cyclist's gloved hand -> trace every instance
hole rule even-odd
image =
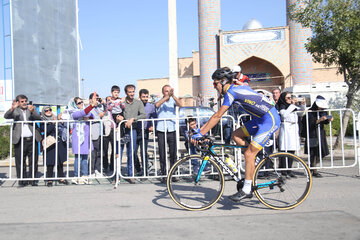
[[[194,128],[196,129],[192,129],[191,131],[193,135],[194,135],[200,132],[200,128]]]
[[[192,139],[197,141],[198,140],[203,137],[203,134],[200,133],[200,130],[199,132],[195,134],[191,137]]]

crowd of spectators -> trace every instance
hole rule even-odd
[[[90,94],[87,105],[84,104],[84,100],[77,96],[70,100],[65,110],[57,115],[53,113],[51,106],[42,106],[40,115],[34,104],[28,102],[28,98],[24,95],[18,95],[13,101],[11,108],[5,114],[5,118],[14,120],[12,142],[14,146],[16,171],[19,186],[38,185],[38,168],[39,150],[42,151],[44,162],[44,174],[46,174],[46,185],[52,187],[54,179],[61,184],[69,184],[65,177],[72,177],[72,184],[90,184],[92,178],[101,177],[107,174],[111,175],[116,172],[114,161],[115,156],[122,158],[125,147],[127,158],[126,173],[129,183],[135,183],[133,176],[148,176],[148,147],[149,137],[152,132],[157,136],[160,167],[160,174],[165,177],[169,169],[177,159],[177,146],[175,121],[176,113],[176,107],[182,107],[182,103],[174,94],[174,89],[167,85],[162,86],[162,98],[154,104],[149,102],[149,92],[146,88],[139,91],[139,99],[135,98],[136,89],[134,85],[129,84],[124,87],[125,97],[120,98],[120,87],[112,85],[111,96],[102,99],[95,92]],[[315,167],[319,160],[319,154],[323,157],[329,153],[323,126],[333,120],[324,113],[309,112],[302,120],[297,110],[305,110],[305,100],[298,102],[289,91],[281,93],[280,88],[274,88],[272,92],[273,101],[281,117],[281,126],[274,138],[278,150],[294,153],[300,149],[300,136],[305,137],[305,153],[311,153],[311,166]],[[74,156],[73,175],[64,174],[64,163],[68,160],[67,145],[70,140]],[[324,97],[319,96],[309,110],[323,110],[328,107]],[[236,74],[235,78],[243,84],[249,84],[250,80],[241,73],[241,67],[232,69]],[[189,116],[186,122],[189,130],[195,130],[199,128],[196,119]],[[190,154],[195,154],[196,150],[187,140],[185,144]],[[292,163],[280,159],[280,167],[286,167],[291,168]],[[309,129],[315,129],[316,125],[320,126],[320,135],[315,131],[304,133]],[[297,177],[290,171],[283,171],[286,177]],[[236,119],[240,113],[233,109],[232,113]],[[270,154],[275,147],[269,146],[266,150]],[[313,175],[317,177],[322,175],[313,169]],[[75,122],[69,122],[65,120],[78,120]],[[42,120],[40,124],[32,122]],[[230,142],[230,133],[226,142]],[[306,147],[310,140],[310,147]],[[162,183],[166,180],[161,178]],[[120,134],[120,138],[115,137]]]

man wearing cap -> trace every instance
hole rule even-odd
[[[232,67],[232,71],[235,75],[236,73],[235,78],[233,82],[236,85],[249,85],[250,81],[248,77],[249,76],[244,75],[242,72],[242,70],[240,66],[239,65]]]

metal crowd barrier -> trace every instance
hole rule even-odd
[[[6,159],[8,163],[7,171],[1,173],[5,176],[0,178],[1,181],[16,180],[21,181],[58,180],[62,179],[71,181],[73,180],[84,179],[87,181],[92,179],[113,178],[115,174],[116,167],[118,163],[115,158],[115,153],[113,158],[114,166],[114,170],[111,172],[105,172],[103,168],[103,158],[104,154],[103,147],[104,136],[103,129],[103,123],[109,121],[113,124],[116,124],[110,120],[102,120],[89,120],[85,121],[65,120],[41,121],[10,121],[0,124],[0,127],[10,126],[10,134],[9,155]],[[88,139],[89,143],[89,153],[87,157],[88,161],[88,171],[89,175],[81,178],[80,157],[80,150],[78,154],[78,168],[77,177],[74,176],[73,161],[74,163],[75,154],[71,154],[69,151],[72,142],[70,133],[72,128],[76,123],[79,127],[84,125],[81,124],[89,124],[89,131],[90,135]],[[13,137],[14,126],[21,124],[22,133],[24,127],[28,126],[32,128],[33,133],[31,138],[32,142],[32,158],[31,165],[23,166],[27,163],[24,157],[24,138],[20,137],[21,151],[20,169],[24,167],[29,167],[32,171],[26,177],[21,169],[19,178],[14,171],[15,163],[15,159],[13,156]],[[47,142],[44,140],[44,146],[40,146],[42,141],[36,143],[35,136],[35,131],[39,131],[40,127],[42,123],[44,130],[42,134],[44,139],[48,138],[47,131],[49,124],[55,124],[55,160],[53,177],[47,177],[46,175],[48,166],[47,161],[47,153],[46,149]],[[91,136],[92,129],[95,124],[101,124],[99,135],[100,141],[100,170],[97,176],[91,171],[92,167],[92,154],[93,144]],[[64,176],[59,176],[57,167],[59,164],[59,136],[59,124],[66,124],[66,160],[64,166]],[[43,171],[39,171],[39,167],[43,166]],[[78,149],[80,149],[80,141],[78,141]],[[113,140],[116,136],[114,130],[113,135]],[[35,174],[37,168],[39,174]],[[35,155],[41,153],[37,156]]]
[[[154,179],[167,177],[160,173],[160,162],[158,154],[158,142],[157,140],[156,127],[153,133],[149,135],[147,152],[152,156],[146,161],[141,161],[142,172],[139,173],[135,172],[135,164],[133,160],[131,164],[132,168],[131,176],[128,176],[126,172],[127,158],[124,158],[123,154],[119,157],[120,163],[117,170],[118,174],[116,185],[119,183],[118,178],[129,179],[133,178],[142,179]],[[189,130],[188,124],[185,124],[185,119],[194,118],[197,120],[197,126],[200,127],[212,116],[202,116],[198,117],[184,117],[171,119],[167,118],[147,119],[143,119],[139,120],[142,127],[145,122],[150,122],[154,127],[156,123],[161,121],[164,122],[165,130],[167,127],[167,121],[175,121],[177,154],[177,160],[185,154],[190,154],[190,147],[188,150],[184,149],[185,139],[183,135],[180,131]],[[230,140],[232,130],[235,130],[234,118],[230,116],[223,116],[220,122],[218,131],[215,133],[211,130],[209,134],[214,136],[215,134],[219,141],[224,143],[227,136]],[[143,140],[141,148],[145,148],[144,143],[145,133],[143,127],[138,133],[138,139]],[[168,172],[171,168],[168,154],[165,155],[166,172]],[[223,127],[227,128],[229,127],[223,123],[226,122],[231,126],[231,130],[226,134]],[[135,150],[132,142],[127,146],[133,151]],[[124,139],[120,130],[118,133],[118,139]],[[118,149],[124,149],[124,145],[118,142]],[[166,140],[165,145],[166,152],[168,152],[168,145]],[[143,155],[141,159],[145,159],[145,151],[142,151]],[[122,120],[119,125],[126,123],[128,121]],[[165,139],[167,139],[167,132],[164,131]],[[132,126],[129,132],[132,133]],[[143,170],[148,166],[147,171]],[[131,140],[133,136],[130,133]],[[138,152],[134,153],[138,156]],[[140,162],[140,157],[138,157],[138,158]]]
[[[307,141],[307,151],[310,152],[309,133],[309,126],[307,120],[306,133],[306,139],[299,136],[288,140],[286,134],[284,141],[299,141],[301,148],[294,153],[305,161],[311,169],[326,169],[343,168],[354,167],[358,162],[359,155],[360,151],[358,147],[358,142],[360,138],[357,142],[356,129],[356,125],[360,135],[360,123],[359,125],[360,117],[360,113],[357,117],[352,109],[327,109],[326,111],[327,115],[334,115],[334,113],[338,113],[338,117],[332,122],[330,121],[328,125],[329,132],[329,136],[327,136],[327,141],[329,149],[329,155],[324,157],[321,152],[322,143],[319,140],[319,162],[317,166],[310,166],[311,155],[304,153],[305,141]],[[347,110],[352,118],[353,127],[354,125],[352,136],[345,137],[343,133],[342,117]],[[341,150],[334,149],[334,144],[337,137],[332,131],[333,124],[337,124],[340,126],[339,133]],[[282,151],[286,152],[291,150],[285,149],[279,150],[277,134],[273,134],[273,139],[272,152],[277,152]],[[244,158],[240,151],[238,151],[236,160],[239,167],[239,170],[244,171]],[[298,111],[297,112],[301,118],[308,118],[309,112],[317,112],[318,119],[320,111]],[[238,126],[244,122],[244,119],[251,119],[250,115],[246,114],[243,114],[238,117]],[[320,135],[320,125],[317,125],[317,131]],[[360,172],[360,164],[359,166],[359,174]]]
[[[119,178],[128,179],[134,178],[139,179],[153,179],[165,177],[167,176],[160,173],[160,164],[158,154],[158,144],[156,132],[150,132],[148,139],[148,158],[146,161],[145,151],[142,151],[142,157],[138,157],[142,171],[143,172],[136,172],[135,161],[131,161],[132,171],[131,176],[127,176],[127,158],[123,156],[125,152],[123,147],[127,144],[130,150],[138,156],[138,153],[132,141],[129,143],[123,143],[124,135],[119,127],[113,131],[114,151],[113,159],[114,165],[113,172],[103,172],[103,159],[104,154],[109,154],[103,152],[104,136],[103,128],[105,122],[111,120],[91,120],[85,121],[65,120],[53,121],[33,121],[13,122],[2,124],[0,126],[10,126],[10,155],[8,158],[9,165],[4,177],[0,178],[1,181],[14,180],[54,180],[65,179],[70,180],[77,179],[73,174],[73,166],[72,161],[74,157],[69,151],[71,143],[71,138],[70,133],[71,125],[88,123],[90,134],[95,124],[100,124],[100,145],[101,167],[100,176],[94,176],[92,172],[89,173],[88,179],[106,178],[111,179],[115,178],[115,188],[119,183]],[[43,172],[39,172],[39,176],[35,176],[35,167],[36,162],[32,160],[32,171],[30,176],[23,176],[22,171],[19,179],[14,173],[13,165],[14,161],[13,156],[12,133],[14,124],[21,124],[22,129],[27,124],[35,131],[39,126],[39,124],[44,124],[44,130],[45,134],[48,124],[55,124],[56,130],[56,140],[59,137],[58,126],[62,123],[66,123],[67,127],[66,152],[67,160],[64,167],[64,173],[65,177],[59,177],[56,167],[54,169],[54,177],[50,178],[46,177],[47,160],[47,154],[44,150],[39,161],[43,166]],[[359,133],[359,143],[360,141],[360,114],[356,117],[354,113],[351,109],[330,109],[325,111],[330,115],[338,112],[339,116],[340,134],[341,151],[333,149],[334,137],[332,126],[335,122],[330,122],[329,129],[328,143],[330,152],[329,156],[323,157],[321,155],[319,165],[315,167],[310,167],[313,169],[336,168],[353,167],[357,164],[360,150],[358,147],[356,136],[356,126]],[[150,122],[154,127],[158,121],[164,121],[165,128],[169,120],[175,121],[177,134],[176,140],[177,150],[177,160],[185,154],[190,154],[190,150],[185,150],[184,145],[185,140],[180,131],[188,128],[188,125],[183,122],[190,117],[181,117],[183,118],[168,119],[164,118],[158,119],[145,119],[139,120],[141,126],[137,133],[139,140],[143,140],[141,145],[138,149],[145,149],[145,132],[143,127],[145,122]],[[210,131],[210,135],[215,136],[218,141],[222,143],[227,143],[230,141],[231,133],[242,124],[249,119],[249,115],[243,114],[238,117],[237,121],[231,116],[223,116],[218,126],[219,128],[216,133]],[[228,154],[233,157],[238,167],[239,174],[244,171],[244,159],[240,149],[221,149],[222,157]],[[346,111],[350,111],[353,121],[354,128],[352,136],[345,138],[342,133],[342,116]],[[299,136],[298,140],[301,141],[301,150],[296,152],[295,154],[306,160],[310,166],[310,156],[303,153],[304,140]],[[199,117],[191,117],[197,119],[197,126],[200,127],[212,116],[203,116]],[[277,140],[274,133],[273,140],[273,145],[269,147],[274,152],[278,151]],[[58,142],[56,141],[55,146],[55,166],[59,165],[58,164]],[[36,152],[35,147],[39,147],[39,144],[35,144],[35,138],[32,138],[33,143],[32,156],[34,160]],[[166,154],[166,172],[169,172],[170,166],[168,154]],[[89,169],[92,169],[92,151],[89,151]],[[78,176],[80,176],[80,153],[78,153]],[[308,117],[309,110],[298,114]],[[21,154],[21,169],[25,163]],[[165,147],[167,153],[168,151],[167,142],[165,140]],[[128,138],[133,139],[132,130]],[[126,119],[118,125],[125,124]],[[89,146],[92,147],[91,136]],[[25,139],[21,138],[22,144]],[[307,135],[309,130],[307,125]],[[43,138],[47,138],[46,133]],[[23,143],[21,149],[23,153]]]

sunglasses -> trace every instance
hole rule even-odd
[[[286,97],[286,99],[292,99],[292,97]]]
[[[83,102],[81,101],[76,104],[78,105],[83,104]]]
[[[51,112],[53,110],[50,109],[46,109],[48,110],[44,110],[44,112]]]

